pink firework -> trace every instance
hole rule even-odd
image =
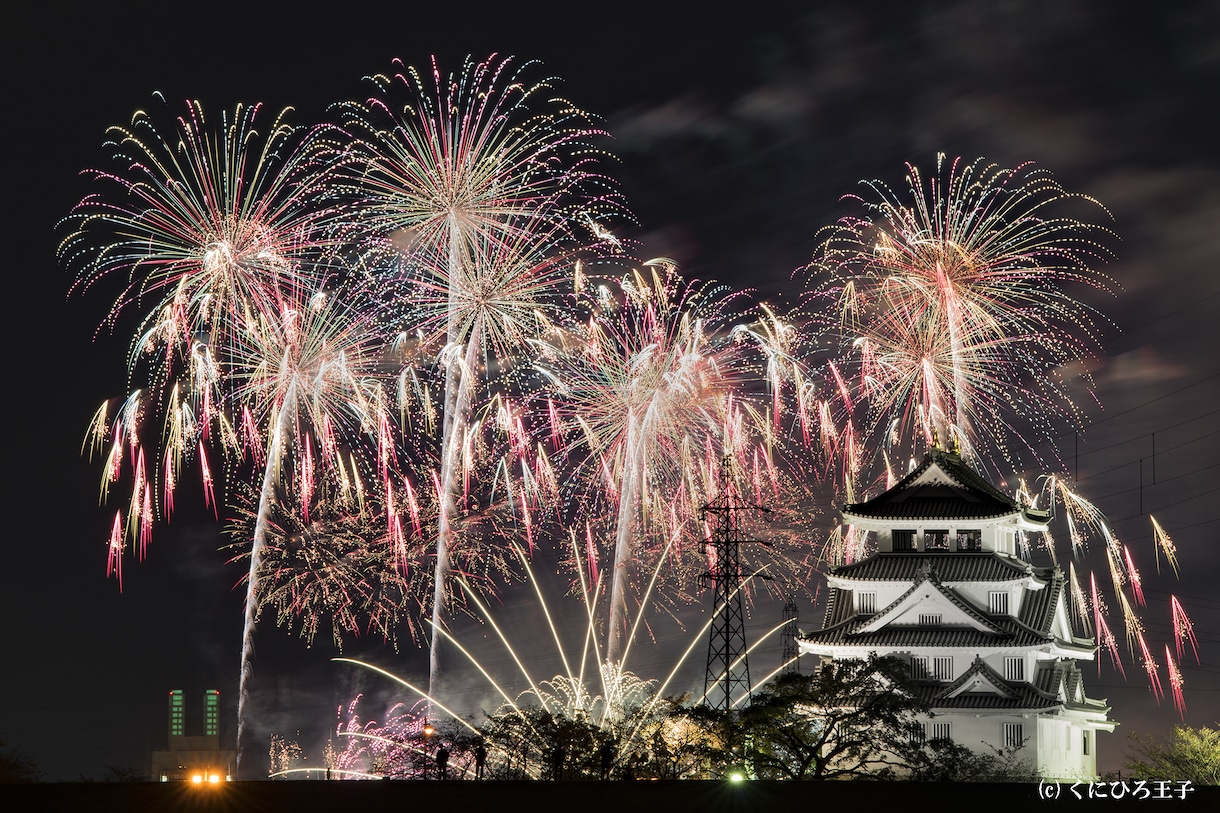
[[[1053,441],[1063,428],[1054,418],[1078,420],[1078,413],[1056,373],[1064,364],[1086,360],[1096,349],[1094,314],[1069,292],[1076,284],[1108,290],[1110,282],[1093,267],[1109,255],[1103,244],[1112,235],[1097,225],[1056,213],[1067,198],[1096,202],[1067,192],[1046,173],[1027,164],[1011,169],[939,156],[935,174],[925,178],[918,168],[908,165],[907,195],[900,196],[878,181],[866,184],[871,194],[853,198],[865,210],[827,228],[810,269],[816,281],[809,301],[815,308],[811,320],[839,342],[863,415],[854,418],[879,452],[890,438],[908,450],[918,437],[958,438],[964,454],[999,464],[1015,463],[1041,441]]]
[[[680,590],[709,566],[698,545],[689,540],[701,528],[698,510],[716,494],[727,457],[736,492],[762,503],[776,501],[787,480],[768,449],[770,404],[753,402],[746,384],[765,380],[768,354],[758,349],[764,328],[733,329],[732,297],[718,287],[684,283],[669,260],[656,260],[615,280],[586,280],[578,295],[588,319],[569,331],[555,334],[537,367],[551,383],[551,398],[568,462],[578,472],[575,503],[589,506],[611,543],[607,659],[620,664],[633,640],[629,631],[629,587],[643,573],[659,573]],[[773,564],[787,571],[788,550],[776,555]]]
[[[1141,654],[1141,663],[1148,677],[1150,688],[1154,696],[1158,701],[1165,696],[1159,675],[1159,666],[1152,655],[1142,633],[1137,636]]]
[[[1198,651],[1198,641],[1191,621],[1176,596],[1171,595],[1170,603],[1176,650],[1179,662],[1184,656],[1184,643],[1189,641],[1197,663],[1200,663]]]
[[[421,293],[422,312],[405,332],[440,339],[441,423],[437,477],[436,570],[432,620],[434,629],[442,629],[453,573],[452,551],[464,511],[459,503],[470,458],[463,445],[472,438],[484,384],[512,363],[509,357],[534,336],[534,315],[548,312],[559,279],[547,257],[557,250],[585,242],[584,224],[593,225],[594,237],[601,242],[603,212],[617,208],[617,197],[593,170],[599,151],[589,143],[603,135],[582,111],[550,96],[551,79],[530,79],[532,65],[494,57],[480,63],[468,59],[460,72],[445,77],[434,61],[427,78],[396,61],[393,76],[375,76],[376,92],[366,103],[340,105],[346,128],[357,138],[354,151],[362,161],[348,181],[364,212],[363,228],[406,266],[425,270],[422,287],[406,281],[404,301]],[[438,691],[441,635],[433,634],[429,690]]]
[[[1184,722],[1185,719],[1185,703],[1183,691],[1184,680],[1179,667],[1172,655],[1168,645],[1165,645],[1165,653],[1168,678],[1171,688],[1171,692],[1175,708]]]
[[[1095,574],[1090,573],[1091,595],[1093,614],[1093,623],[1099,643],[1108,652],[1112,664],[1121,674],[1125,675],[1118,649],[1116,638],[1110,629],[1106,621],[1106,609],[1105,604],[1098,590]],[[1099,659],[1098,666],[1098,672],[1100,676],[1101,664]]]

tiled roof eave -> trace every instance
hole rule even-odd
[[[915,520],[932,521],[957,522],[964,520],[987,520],[1017,517],[1022,512],[1016,511],[1004,511],[993,513],[951,516],[947,514],[939,515],[913,515],[909,513],[898,514],[864,513],[852,510],[850,506],[845,506],[840,512],[845,521],[855,518],[873,522],[898,522]]]
[[[1038,568],[994,551],[969,552],[953,551],[887,551],[876,553],[858,562],[831,567],[829,578],[847,581],[914,581],[921,578],[921,568],[926,562],[936,569],[938,579],[944,584],[985,582],[1013,582],[1048,583],[1053,576],[1054,568]]]
[[[1047,645],[1047,640],[1025,635],[1017,636],[1007,633],[992,633],[971,628],[947,628],[932,629],[916,627],[897,628],[889,627],[875,632],[853,633],[846,632],[842,624],[838,628],[813,632],[800,639],[814,645],[842,648],[867,647],[889,647],[902,648],[921,647],[970,648],[985,647],[990,648],[1036,650]]]
[[[1063,707],[1059,702],[1030,702],[1024,697],[1010,699],[992,695],[974,696],[970,694],[963,694],[953,698],[945,698],[934,701],[930,707],[932,711],[991,710],[1010,712],[1021,712],[1040,713]]]

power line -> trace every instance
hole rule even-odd
[[[1144,439],[1159,432],[1166,432],[1220,413],[1220,408],[1177,423],[1160,427],[1155,431],[1131,437],[1125,440],[1118,441],[1105,446],[1087,449],[1076,453],[1076,457],[1094,454]]]
[[[1220,371],[1178,389],[1169,392],[1138,405],[1129,408],[1120,412],[1111,414],[1091,422],[1088,426],[1094,426],[1124,415],[1132,413],[1177,394],[1181,393],[1219,377]],[[1073,433],[1064,433],[1059,438],[1064,438]]]

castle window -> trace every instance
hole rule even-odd
[[[942,615],[938,613],[934,614],[919,614],[919,624],[922,626],[939,626],[942,621]]]
[[[930,739],[940,739],[951,740],[951,724],[943,722],[941,723],[933,723],[929,724],[929,731]]]
[[[876,612],[876,604],[877,594],[874,592],[863,592],[858,594],[857,599],[857,612],[864,614],[872,614]]]
[[[929,656],[913,656],[911,659],[911,677],[914,679],[925,679],[929,677]]]
[[[1003,743],[1004,747],[1013,749],[1020,748],[1026,743],[1023,734],[1023,724],[1019,723],[1005,723],[1003,726]]]
[[[912,551],[916,549],[916,530],[896,530],[892,530],[893,549],[896,551]]]
[[[1004,661],[1004,679],[1011,681],[1024,681],[1024,659],[1021,657],[1006,657]]]
[[[936,680],[943,681],[948,681],[952,679],[953,674],[952,657],[935,657],[933,660],[933,676]]]
[[[981,530],[959,530],[956,534],[956,540],[957,550],[962,551],[978,551],[982,549],[981,540]]]
[[[924,546],[925,550],[949,550],[949,530],[930,530],[924,532]]]
[[[988,602],[989,612],[993,614],[1008,614],[1009,610],[1009,595],[1007,591],[989,591],[988,596]]]

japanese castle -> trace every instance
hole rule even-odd
[[[1017,503],[965,464],[958,453],[934,445],[923,461],[892,488],[872,500],[843,506],[842,522],[875,534],[878,552],[861,561],[832,568],[828,576],[829,592],[823,630],[800,635],[800,653],[828,659],[863,659],[871,653],[908,658],[919,690],[932,709],[923,722],[925,738],[946,738],[978,752],[1017,749],[1012,759],[1028,761],[1043,780],[1096,779],[1096,731],[1114,731],[1107,702],[1086,697],[1078,661],[1094,659],[1095,640],[1074,635],[1070,621],[1066,578],[1058,567],[1035,567],[1018,556],[1019,534],[1045,530],[1050,514]]]

